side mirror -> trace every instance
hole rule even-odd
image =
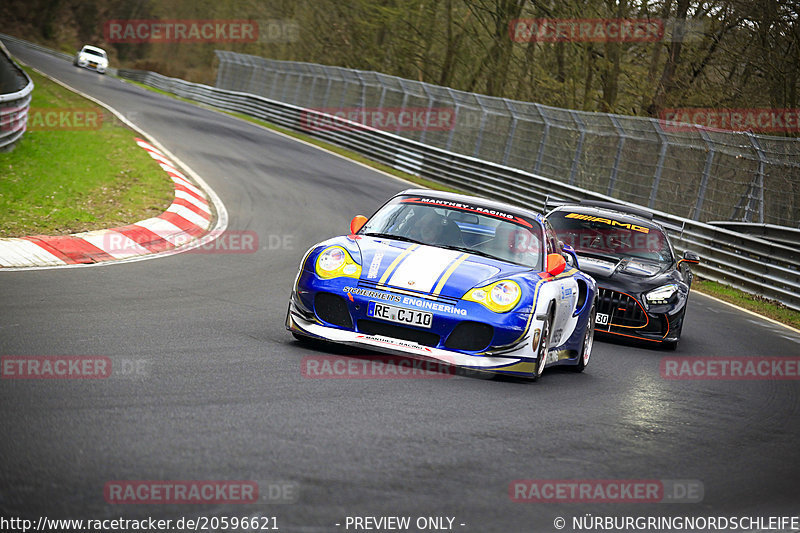
[[[563,251],[571,258],[573,262],[572,266],[579,269],[579,264],[578,257],[573,247],[569,245],[563,245]]]
[[[350,225],[350,229],[351,235],[356,234],[364,225],[368,220],[366,216],[360,215],[356,215],[351,221]]]
[[[548,254],[547,259],[546,270],[549,275],[555,276],[561,273],[565,270],[566,266],[566,262],[564,258],[561,254]]]
[[[700,258],[698,254],[690,250],[686,250],[683,255],[682,261],[694,264],[700,264]]]

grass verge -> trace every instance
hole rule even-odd
[[[715,297],[720,299],[800,330],[800,312],[787,308],[779,303],[732,288],[713,281],[696,279],[692,285],[692,289]]]
[[[171,203],[174,195],[172,183],[159,166],[134,140],[137,134],[117,121],[113,114],[31,70],[24,68],[35,84],[29,117],[28,130],[11,152],[0,153],[0,237],[18,237],[36,234],[60,235],[124,225],[161,214]]]
[[[400,178],[429,188],[454,192],[463,192],[456,189],[444,186],[436,182],[403,172],[372,160],[356,152],[328,143],[307,135],[240,113],[231,112],[189,100],[146,85],[128,80],[123,80],[143,88],[179,100],[211,109],[264,127],[304,141]],[[789,309],[777,302],[751,295],[740,290],[725,286],[714,281],[695,279],[692,285],[692,289],[716,297],[795,328],[800,329],[800,312]]]

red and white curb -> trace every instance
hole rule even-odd
[[[136,142],[165,170],[174,183],[175,195],[173,202],[167,210],[157,217],[147,219],[122,227],[78,233],[60,237],[39,235],[20,238],[10,238],[0,239],[0,268],[41,267],[99,263],[109,261],[118,261],[177,249],[195,241],[208,232],[212,224],[212,211],[206,193],[191,182],[163,152],[145,140],[137,138]]]

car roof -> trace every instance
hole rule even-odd
[[[659,230],[663,232],[664,228],[659,224],[652,220],[652,216],[646,217],[638,214],[634,214],[634,211],[640,211],[644,213],[644,210],[635,210],[631,209],[629,213],[619,209],[615,209],[614,204],[597,202],[595,203],[590,203],[568,204],[559,206],[552,210],[551,213],[556,212],[570,211],[575,213],[592,215],[597,217],[610,216],[621,222],[635,224],[641,226]],[[624,205],[619,208],[626,209]]]
[[[82,51],[86,49],[101,52],[105,55],[105,51],[102,49],[98,47],[90,45],[85,45],[82,47]]]
[[[407,189],[394,196],[409,195],[414,195],[423,196],[436,199],[473,204],[486,208],[504,212],[512,215],[516,215],[542,222],[543,216],[538,212],[498,201],[492,200],[482,197],[430,189]]]

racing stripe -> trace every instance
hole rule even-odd
[[[438,296],[449,278],[455,271],[470,255],[464,252],[458,259],[454,261],[441,277],[433,292],[433,296]]]
[[[452,263],[464,253],[428,246],[422,246],[406,257],[396,268],[390,278],[388,284],[394,287],[409,289],[426,293],[430,293],[436,282],[447,268]]]
[[[399,255],[395,259],[389,266],[384,273],[379,282],[379,285],[384,285],[391,274],[398,264],[414,250],[421,245],[413,244],[406,249]]]

